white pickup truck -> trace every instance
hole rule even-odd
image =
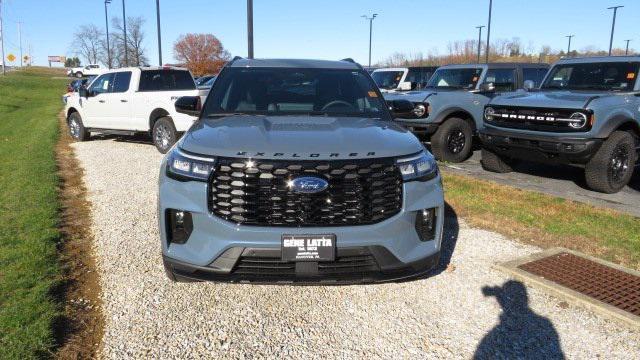
[[[196,117],[176,112],[174,103],[181,96],[205,96],[206,92],[196,88],[192,75],[186,69],[171,67],[137,67],[113,70],[99,76],[86,88],[82,88],[67,99],[65,110],[70,133],[78,141],[87,140],[91,133],[126,135],[133,135],[137,133],[146,132],[150,134],[157,149],[162,153],[167,152],[179,138],[195,121]]]
[[[99,64],[89,64],[83,67],[78,67],[72,68],[67,70],[67,75],[76,77],[81,78],[85,76],[89,76],[91,75],[96,76],[106,72],[109,69]]]

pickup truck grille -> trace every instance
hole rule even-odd
[[[570,126],[571,122],[570,116],[578,111],[590,116],[585,110],[557,109],[543,108],[510,107],[498,106],[492,106],[496,112],[492,120],[485,119],[486,123],[494,126],[508,128],[538,131],[545,132],[585,132],[591,130],[591,124],[588,120],[585,125],[578,128]]]
[[[215,215],[226,220],[245,225],[302,227],[315,226],[343,226],[373,224],[389,218],[398,213],[402,206],[402,178],[393,158],[356,160],[316,161],[252,160],[249,167],[248,159],[234,158],[218,158],[215,170],[211,177],[208,198],[209,210]],[[326,190],[316,193],[298,193],[291,190],[288,185],[289,181],[301,176],[312,176],[321,178],[329,182]]]

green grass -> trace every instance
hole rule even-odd
[[[640,218],[536,192],[519,190],[512,187],[449,173],[444,173],[445,197],[457,213],[474,225],[490,229],[543,247],[560,246],[584,252],[635,268],[640,268]]]
[[[0,285],[0,358],[24,359],[47,356],[55,343],[52,334],[52,323],[60,313],[61,308],[54,298],[52,290],[60,280],[60,271],[55,244],[60,236],[57,229],[58,219],[57,178],[54,149],[58,136],[58,125],[57,114],[62,108],[60,97],[64,89],[65,80],[51,78],[51,74],[37,69],[11,72],[4,77],[0,76]]]

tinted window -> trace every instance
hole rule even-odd
[[[204,114],[211,116],[222,113],[242,113],[280,115],[322,115],[373,117],[386,117],[385,103],[376,90],[375,85],[363,71],[357,70],[260,68],[229,68],[222,72],[217,78],[205,106]]]
[[[494,83],[496,91],[511,91],[515,90],[515,69],[489,69],[485,78],[484,83]]]
[[[536,87],[540,86],[544,77],[548,70],[543,68],[523,68],[523,81],[525,81],[530,80],[534,82],[535,86]]]
[[[195,89],[195,84],[192,76],[188,71],[180,70],[164,70],[148,70],[142,71],[141,76],[139,90],[142,91],[160,91],[183,90],[190,90]]]
[[[411,82],[415,89],[420,89],[425,87],[433,74],[435,70],[434,68],[421,68],[409,68],[406,79],[407,82]]]
[[[110,92],[112,88],[113,82],[114,73],[107,73],[109,74],[104,74],[97,78],[96,80],[92,82],[90,90],[95,94],[98,94]]]
[[[546,81],[542,88],[551,89],[590,90],[623,91],[632,91],[638,74],[639,63],[613,62],[603,63],[568,64],[558,65],[553,67]]]
[[[403,71],[376,71],[371,74],[373,79],[377,85],[380,89],[391,90],[397,88],[403,75]]]
[[[457,88],[455,89],[474,89],[479,80],[482,73],[482,68],[459,68],[457,69],[438,69],[431,78],[428,83],[427,87]]]
[[[130,72],[116,72],[115,75],[114,83],[112,92],[117,93],[125,92],[128,91],[132,73]]]

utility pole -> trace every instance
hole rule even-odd
[[[2,74],[5,75],[6,73],[5,57],[4,50],[4,35],[3,31],[2,12],[2,0],[0,0],[0,54],[2,58]]]
[[[611,56],[612,52],[612,48],[614,33],[616,17],[617,13],[617,9],[620,8],[625,7],[623,6],[613,6],[606,9],[613,10],[613,16],[611,32],[610,40],[609,53],[608,55]]]
[[[128,50],[127,35],[126,24],[127,20],[126,19],[125,4],[125,0],[122,0],[123,23],[123,27],[124,45],[125,65],[127,68],[129,64],[128,61]]]
[[[627,42],[626,43],[626,46],[625,55],[628,55],[629,48],[629,44],[631,40],[632,39],[628,39],[623,41]]]
[[[107,5],[111,3],[112,0],[105,0],[104,2],[105,16],[106,35],[107,55],[107,59],[108,63],[107,65],[109,69],[111,69],[112,63],[110,48],[109,30],[108,21],[108,14]]]
[[[574,36],[575,38],[575,35],[570,35],[564,36],[568,38],[568,44],[567,53],[567,57],[571,56],[570,55],[571,47],[571,41]]]
[[[492,0],[489,0],[489,12],[488,19],[487,32],[486,49],[486,53],[485,62],[489,64],[490,44],[490,37],[491,25],[492,5]]]
[[[364,15],[360,16],[362,17],[369,21],[370,25],[369,38],[369,52],[368,63],[368,67],[371,67],[372,46],[372,25],[373,21],[378,15],[379,14],[374,14],[370,17],[366,15]]]
[[[160,13],[160,7],[159,0],[156,0],[157,19],[157,23],[158,43],[159,63],[159,67],[163,65],[162,58],[161,37]]]
[[[247,0],[247,19],[248,53],[248,58],[253,60],[254,56],[254,51],[253,28],[253,0]]]
[[[476,26],[479,32],[478,38],[477,53],[477,63],[480,63],[481,51],[481,42],[482,32],[482,28],[487,27],[485,26]]]
[[[18,24],[19,40],[20,59],[20,67],[23,67],[23,58],[22,39],[22,21],[18,21],[17,24]]]

